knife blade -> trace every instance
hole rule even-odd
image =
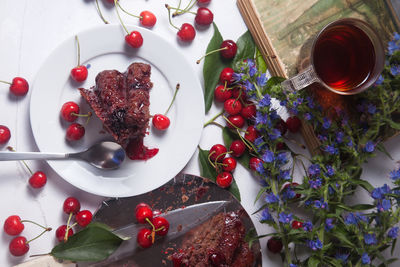
[[[164,242],[167,242],[177,238],[189,231],[194,227],[204,222],[217,213],[223,211],[229,201],[222,200],[220,201],[213,201],[196,204],[183,208],[176,209],[160,215],[169,221],[170,227],[168,234],[164,238]],[[122,237],[130,237],[130,239],[124,241],[121,245],[110,257],[103,261],[95,263],[80,263],[79,266],[90,266],[94,267],[107,266],[111,263],[121,260],[132,255],[138,247],[136,239],[137,233],[145,226],[135,223],[133,223],[126,226],[113,230],[114,233]]]

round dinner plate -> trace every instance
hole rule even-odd
[[[152,190],[167,182],[183,169],[195,151],[201,135],[204,118],[204,101],[200,82],[192,67],[181,53],[174,46],[152,31],[131,25],[130,30],[140,30],[144,40],[143,46],[137,50],[125,45],[123,29],[118,25],[104,25],[77,34],[80,42],[81,64],[88,65],[89,74],[87,80],[82,83],[74,82],[70,77],[70,70],[77,65],[77,48],[74,35],[65,41],[52,52],[39,70],[33,85],[30,106],[30,117],[33,134],[39,150],[45,152],[63,152],[67,153],[81,151],[102,140],[113,140],[104,130],[101,122],[94,114],[86,126],[86,118],[78,118],[77,122],[85,125],[86,132],[82,140],[70,142],[65,139],[66,130],[69,124],[60,118],[60,109],[66,101],[74,101],[80,105],[82,114],[91,110],[76,88],[82,87],[88,89],[95,85],[95,77],[100,71],[115,69],[123,73],[132,62],[143,62],[151,65],[151,80],[153,84],[150,94],[150,114],[165,112],[173,96],[176,84],[181,84],[176,99],[168,114],[172,125],[163,133],[150,126],[149,133],[144,139],[144,144],[150,148],[159,148],[158,154],[147,161],[133,161],[127,158],[119,169],[106,171],[95,168],[85,162],[69,160],[57,161],[48,161],[51,167],[68,182],[81,189],[94,194],[112,197],[122,197],[138,195]]]

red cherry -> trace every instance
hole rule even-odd
[[[203,7],[199,7],[201,8],[198,8],[195,18],[195,22],[199,25],[210,25],[213,21],[214,14],[207,8]]]
[[[75,102],[71,101],[64,103],[61,109],[61,115],[63,119],[69,122],[72,122],[76,120],[78,116],[74,115],[75,114],[79,114],[80,110],[79,106]]]
[[[260,163],[262,163],[262,160],[256,157],[252,157],[251,159],[250,157],[249,165],[250,169],[254,171],[257,171],[257,169]]]
[[[21,256],[25,254],[29,251],[29,245],[26,238],[22,236],[18,236],[11,240],[10,244],[9,245],[9,249],[10,253],[14,256]]]
[[[232,90],[231,90],[227,88],[222,85],[218,85],[215,90],[214,92],[214,96],[217,101],[220,102],[225,102],[227,100],[232,97]]]
[[[152,119],[152,123],[155,128],[159,130],[165,130],[169,127],[170,123],[170,121],[168,117],[164,115],[160,114],[155,114]]]
[[[226,147],[221,144],[214,144],[209,151],[209,157],[212,162],[215,162],[217,159],[220,163],[224,159],[227,151]]]
[[[135,48],[140,48],[143,44],[143,38],[139,31],[132,31],[131,33],[126,35],[125,38],[126,43],[132,47]]]
[[[232,96],[233,98],[241,100],[244,103],[246,103],[247,99],[246,100],[246,95],[243,90],[244,89],[239,88],[235,87],[237,88],[234,88],[232,92]]]
[[[76,67],[71,70],[71,76],[74,80],[78,82],[82,82],[86,80],[88,75],[88,71],[86,67],[87,66],[81,65]]]
[[[47,178],[46,174],[40,171],[36,171],[29,179],[29,183],[31,187],[35,188],[39,188],[43,187],[46,183],[47,182]]]
[[[229,59],[233,58],[236,54],[237,50],[237,46],[235,42],[231,40],[227,40],[223,41],[220,47],[221,49],[225,49],[223,50],[221,50],[220,53],[223,58]]]
[[[153,213],[151,209],[148,207],[144,206],[137,209],[135,215],[138,222],[142,224],[146,223],[148,221],[145,219],[149,219],[151,221],[153,217]]]
[[[152,232],[150,229],[144,228],[138,232],[137,239],[138,244],[143,248],[147,248],[152,246],[153,243],[152,238]]]
[[[217,185],[222,188],[226,188],[230,186],[232,182],[233,178],[232,174],[228,172],[222,172],[217,175],[216,180]]]
[[[288,128],[290,132],[294,133],[298,132],[301,126],[301,122],[299,118],[296,116],[291,116],[293,117],[289,117],[286,121],[287,127]]]
[[[110,4],[114,4],[115,3],[114,0],[105,0]]]
[[[21,77],[15,77],[12,81],[12,82],[9,88],[10,92],[17,96],[22,96],[26,95],[29,89],[29,85],[27,81],[23,78]]]
[[[224,160],[222,162],[223,166],[223,170],[227,172],[231,172],[235,169],[237,165],[237,161],[233,158],[231,157],[227,157],[229,158],[224,158]]]
[[[254,118],[256,114],[256,106],[252,104],[246,106],[244,106],[241,111],[240,113],[244,118],[249,120]]]
[[[71,213],[76,214],[80,209],[80,205],[81,207],[79,200],[73,197],[69,197],[67,198],[66,198],[63,204],[63,211],[67,214],[69,215]]]
[[[8,127],[4,126],[5,125],[0,125],[0,144],[4,144],[8,142],[11,137],[11,133]]]
[[[222,84],[230,85],[234,81],[233,77],[234,71],[232,68],[226,67],[228,68],[225,68],[221,71],[219,79]]]
[[[197,0],[198,4],[209,4],[211,1],[212,0]]]
[[[155,15],[152,12],[148,11],[142,11],[140,14],[140,21],[143,26],[148,27],[153,27],[156,23],[157,20]]]
[[[294,182],[290,183],[288,183],[285,185],[284,186],[282,189],[282,190],[286,190],[284,189],[295,187],[299,185],[298,183]],[[300,198],[301,196],[301,194],[297,194],[296,193],[295,198]]]
[[[93,215],[92,214],[89,210],[81,210],[83,211],[79,211],[75,216],[76,222],[82,227],[86,227],[92,220]]]
[[[180,29],[177,34],[180,40],[185,42],[189,42],[193,40],[194,40],[195,36],[196,36],[196,32],[194,28],[191,24],[187,23],[183,23]]]
[[[66,139],[70,141],[75,141],[79,140],[83,137],[85,133],[85,129],[81,124],[77,123],[72,123],[67,129],[66,135]]]
[[[299,221],[295,220],[294,220],[291,225],[292,229],[298,229],[303,227],[303,223]]]
[[[240,115],[230,115],[232,116],[228,116],[228,118],[227,118],[230,123],[227,122],[227,126],[232,129],[235,129],[235,127],[240,128],[242,128],[244,126],[245,122],[244,118]]]
[[[23,230],[24,229],[24,225],[21,221],[21,219],[20,217],[16,215],[12,215],[7,218],[4,223],[4,230],[8,235],[12,235],[12,236],[20,234]]]
[[[276,123],[275,128],[279,130],[282,136],[285,135],[286,131],[287,133],[288,126],[284,120],[281,119]]]
[[[156,232],[155,233],[160,236],[164,236],[168,233],[169,227],[169,222],[163,217],[159,217],[161,216],[154,218],[153,218],[152,222],[156,230]],[[164,227],[162,230],[157,230],[161,228]]]
[[[63,225],[58,227],[55,233],[56,237],[59,242],[67,241],[66,239],[65,241],[65,236],[67,228],[67,225]],[[73,229],[71,228],[68,229],[68,234],[67,239],[71,236],[73,235]]]
[[[248,126],[248,127],[244,136],[244,138],[252,143],[254,143],[255,139],[259,137],[259,134],[255,127],[252,125]]]
[[[135,207],[135,211],[136,213],[138,209],[142,207],[146,207],[150,209],[150,206],[148,204],[144,203],[140,203]]]
[[[279,253],[282,250],[283,246],[283,245],[280,239],[273,237],[267,241],[267,246],[268,250],[275,254]]]
[[[232,151],[232,155],[236,157],[238,157],[242,156],[246,149],[246,147],[243,141],[241,140],[234,140],[231,144],[229,150]]]
[[[238,100],[231,98],[224,102],[224,108],[227,113],[231,115],[235,115],[240,113],[242,109],[242,104]]]

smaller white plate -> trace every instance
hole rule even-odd
[[[149,135],[145,137],[144,144],[150,148],[159,148],[158,155],[146,161],[133,161],[128,158],[118,170],[106,171],[97,169],[84,162],[74,161],[48,161],[51,167],[68,182],[81,189],[94,194],[112,197],[124,197],[138,195],[152,190],[167,182],[183,169],[195,151],[202,132],[204,117],[204,103],[201,85],[192,67],[175,47],[158,35],[149,30],[133,26],[129,29],[141,31],[144,41],[143,46],[137,50],[125,45],[123,29],[118,25],[106,25],[78,33],[81,49],[81,64],[90,64],[88,79],[82,83],[73,82],[70,78],[70,71],[76,64],[77,53],[74,35],[64,42],[52,52],[40,69],[33,84],[30,106],[30,116],[33,135],[41,152],[77,152],[85,149],[101,140],[112,140],[111,136],[103,131],[101,121],[94,115],[86,127],[86,134],[82,140],[75,142],[66,142],[65,133],[69,124],[60,118],[60,108],[66,101],[74,101],[80,105],[82,113],[89,111],[89,107],[76,88],[91,88],[95,83],[95,77],[101,70],[117,69],[123,73],[132,62],[144,62],[150,64],[152,68],[151,78],[153,85],[150,95],[150,114],[164,113],[172,98],[176,84],[181,84],[174,104],[168,114],[171,124],[167,131],[161,132],[151,127]],[[84,125],[85,119],[81,118],[77,120]]]

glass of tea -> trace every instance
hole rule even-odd
[[[311,84],[316,82],[321,84],[328,89],[338,94],[347,95],[357,94],[365,90],[374,84],[383,70],[384,64],[384,49],[379,37],[371,26],[362,20],[350,18],[336,20],[324,27],[316,36],[311,47],[310,64],[307,68],[292,78],[285,81],[281,84],[284,91],[294,91],[302,89]]]

